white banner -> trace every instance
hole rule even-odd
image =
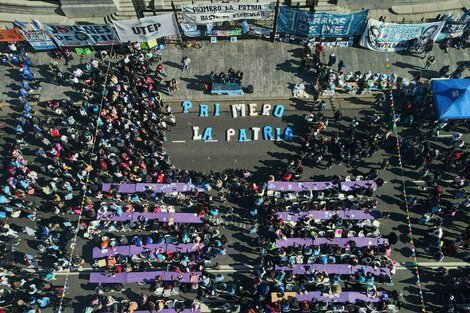
[[[273,12],[275,4],[267,1],[266,3],[252,3],[248,4],[238,3],[220,3],[194,4],[182,5],[182,13],[185,23],[192,24],[205,24],[217,22],[229,21],[247,19],[263,19],[268,18],[270,12]]]
[[[123,43],[130,41],[131,42],[145,42],[167,36],[175,35],[180,36],[180,35],[176,19],[173,13],[169,13],[156,16],[146,17],[139,20],[129,20],[115,21],[113,22],[116,28],[117,34]]]
[[[445,24],[445,21],[429,23],[415,24],[397,24],[380,22],[376,20],[370,19],[361,38],[360,44],[361,46],[375,51],[384,52],[400,51],[408,49],[409,46],[412,40],[417,39],[421,42],[426,42],[429,40],[435,41]]]

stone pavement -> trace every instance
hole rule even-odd
[[[200,90],[200,83],[206,81],[211,71],[217,72],[226,71],[230,68],[244,72],[243,86],[254,85],[254,93],[241,98],[245,100],[258,98],[273,99],[283,99],[291,97],[291,91],[293,86],[304,79],[307,86],[307,92],[311,92],[311,74],[299,70],[303,48],[299,45],[259,40],[246,40],[233,43],[226,41],[212,44],[204,41],[204,46],[200,49],[190,49],[180,50],[169,44],[163,54],[163,60],[170,79],[175,77],[180,85],[180,90],[172,97],[164,96],[167,100],[176,102],[186,99],[195,99],[209,101],[229,100],[227,96],[213,96]],[[399,77],[411,78],[412,74],[423,69],[425,62],[420,56],[411,55],[403,53],[381,53],[355,47],[353,48],[328,48],[325,53],[324,60],[331,53],[336,53],[338,60],[344,60],[346,67],[343,71],[380,72],[386,72],[386,59],[388,58],[392,65],[391,71],[396,73]],[[447,54],[436,44],[430,55],[436,56],[436,63],[427,71],[422,72],[422,78],[428,78],[437,77],[440,68],[445,65],[450,65],[452,71],[456,68],[456,64],[470,61],[470,49],[458,50],[452,48]],[[57,98],[58,92],[63,93],[71,88],[67,86],[59,86],[45,82],[43,86],[43,100]],[[40,72],[43,76],[47,73],[50,57],[45,53],[36,53],[32,56],[34,64],[38,65],[34,72]],[[0,99],[7,100],[16,99],[19,91],[13,91],[8,84],[0,84]],[[181,72],[180,62],[183,56],[189,56],[192,60],[189,71]],[[5,76],[18,75],[18,71],[2,66],[0,70],[0,75]],[[71,72],[72,67],[66,68],[61,59],[60,66],[62,70]],[[80,63],[80,59],[77,55],[73,61],[75,65]],[[82,63],[95,56],[91,55],[83,58]],[[235,101],[241,97],[229,97]],[[467,76],[466,71],[462,77]]]

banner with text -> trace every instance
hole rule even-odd
[[[52,39],[48,36],[46,32],[40,29],[36,30],[32,30],[22,31],[22,33],[28,42],[33,48],[34,50],[38,51],[55,49],[56,47]]]
[[[360,42],[360,46],[376,51],[383,52],[400,51],[408,49],[411,40],[416,39],[425,42],[429,40],[435,41],[445,24],[445,21],[417,24],[400,24],[386,23],[370,19],[362,36]]]
[[[129,20],[115,21],[113,22],[120,39],[123,42],[131,41],[132,42],[147,42],[158,38],[175,35],[180,36],[180,34],[174,13],[169,13],[156,16],[145,17],[139,20]]]
[[[238,20],[263,19],[268,18],[270,13],[273,12],[275,6],[274,3],[269,2],[265,3],[222,3],[192,4],[182,5],[182,13],[185,23],[192,24],[205,24],[218,22]]]
[[[0,30],[0,42],[13,42],[24,41],[25,39],[17,28],[12,28],[14,29],[4,29]]]
[[[116,44],[119,44],[119,41],[113,30],[109,25],[103,24],[79,25],[67,26],[69,25],[48,25],[50,24],[44,26],[51,36],[61,47],[100,46],[104,46]]]
[[[310,38],[315,37],[335,37],[360,36],[362,32],[367,19],[368,10],[366,10],[351,14],[336,14],[323,12],[315,13],[303,10],[287,7],[280,7],[277,24],[277,32],[282,33],[286,33]]]

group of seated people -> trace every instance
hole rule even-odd
[[[242,71],[238,70],[239,71],[235,71],[233,68],[229,68],[227,73],[223,72],[219,73],[219,74],[212,72],[211,73],[211,82],[214,83],[219,83],[223,84],[230,83],[236,83],[241,84],[244,75]]]
[[[258,273],[259,279],[268,285],[271,292],[272,304],[267,304],[273,312],[324,312],[328,311],[341,312],[368,312],[376,310],[383,310],[396,305],[397,301],[391,299],[391,293],[382,291],[384,286],[393,286],[392,276],[395,272],[395,262],[390,258],[393,244],[398,241],[398,236],[392,232],[386,240],[372,243],[373,239],[382,238],[379,225],[380,214],[371,215],[377,213],[377,202],[372,196],[373,188],[361,187],[346,191],[328,186],[320,191],[284,192],[295,196],[273,197],[265,200],[259,208],[264,211],[265,220],[270,233],[269,237],[260,237],[262,265]],[[314,240],[328,238],[332,240],[336,238],[349,238],[346,244],[340,244],[329,241],[317,244],[313,240],[312,244],[296,243],[307,238]],[[364,295],[366,301],[344,300],[341,295],[356,292]],[[370,215],[368,219],[351,218],[341,214],[352,210]],[[324,219],[319,219],[309,215],[327,211],[333,211]],[[357,237],[366,237],[371,243],[356,243]],[[291,244],[281,244],[291,238],[300,238]],[[341,193],[346,196],[340,200],[337,196]],[[339,184],[338,176],[334,181]],[[320,194],[321,200],[317,198]]]
[[[397,75],[394,73],[389,74],[381,73],[373,73],[370,71],[363,73],[359,71],[353,72],[352,71],[344,73],[335,71],[331,69],[322,76],[330,91],[334,91],[338,89],[348,92],[356,92],[361,89],[380,90],[393,89],[397,81]]]

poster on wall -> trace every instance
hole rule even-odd
[[[366,10],[351,14],[336,14],[323,12],[317,13],[313,13],[308,11],[287,7],[280,7],[278,17],[276,30],[280,33],[286,33],[309,38],[321,36],[326,38],[348,36],[360,36],[362,32],[367,19],[368,10]]]
[[[103,24],[77,25],[48,25],[44,25],[49,34],[60,46],[65,47],[97,46],[104,46],[116,44],[119,44],[119,41],[113,30],[109,25]]]
[[[174,35],[180,36],[180,34],[174,13],[168,13],[155,16],[146,17],[141,19],[116,21],[113,22],[116,28],[116,30],[122,42],[146,42],[154,40],[158,38]]]
[[[413,24],[397,24],[380,22],[376,20],[370,19],[365,29],[360,41],[361,46],[375,51],[382,52],[402,51],[407,49],[411,40],[418,39],[424,42],[430,40],[435,41],[445,24],[445,21],[429,23]]]
[[[17,28],[12,28],[14,29],[6,29],[0,30],[0,42],[13,42],[24,41],[25,39]]]
[[[28,42],[33,48],[34,50],[39,51],[55,49],[56,47],[53,41],[47,34],[47,33],[40,29],[36,29],[38,30],[31,30],[21,31]]]
[[[182,6],[182,15],[185,23],[192,24],[199,24],[197,25],[212,23],[248,19],[264,19],[268,18],[270,13],[274,11],[275,4],[270,2],[262,3],[258,3],[220,3],[187,4]]]

